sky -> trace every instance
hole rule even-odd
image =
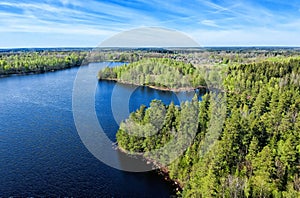
[[[190,37],[202,46],[206,47],[211,46],[300,46],[300,0],[230,0],[226,1],[220,0],[126,0],[44,0],[37,1],[32,0],[0,0],[0,48],[39,47],[96,47],[102,42],[121,32],[137,28],[150,27],[159,27],[179,31]]]

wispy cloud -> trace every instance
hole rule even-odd
[[[300,2],[296,0],[283,1],[277,0],[266,0],[262,1],[248,0],[224,1],[225,0],[214,1],[210,0],[184,1],[177,0],[171,1],[166,1],[154,0],[150,1],[144,0],[122,1],[106,1],[88,0],[84,1],[74,0],[43,0],[39,1],[27,0],[20,1],[14,0],[2,0],[0,3],[0,34],[7,36],[9,32],[20,33],[24,32],[31,36],[24,37],[24,39],[33,40],[35,33],[60,34],[64,37],[75,35],[108,37],[117,32],[141,26],[162,26],[190,33],[197,38],[209,38],[204,42],[209,45],[217,42],[231,44],[244,44],[255,43],[274,44],[272,43],[290,44],[289,40],[294,39],[293,42],[300,45],[300,40],[293,35],[300,32],[299,10]],[[283,35],[289,35],[285,39]]]
[[[215,21],[211,20],[203,20],[202,19],[201,24],[212,27],[219,27],[221,26],[217,25]]]
[[[22,9],[22,13],[13,13],[5,11],[0,12],[0,20],[1,24],[0,26],[5,26],[0,31],[4,31],[6,32],[10,31],[17,32],[15,31],[34,32],[38,32],[69,33],[95,34],[99,34],[115,32],[121,30],[120,26],[117,26],[118,23],[117,20],[114,21],[116,25],[106,26],[102,24],[111,22],[113,18],[103,15],[99,15],[91,13],[73,9],[40,3],[35,4],[31,3],[20,3],[0,2],[0,6],[5,6],[13,8],[18,8]]]

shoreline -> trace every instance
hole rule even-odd
[[[135,83],[133,83],[125,81],[120,81],[119,79],[115,78],[104,78],[100,79],[98,78],[99,81],[111,81],[126,85],[131,85],[145,87],[155,89],[160,91],[164,91],[177,92],[175,93],[182,92],[190,92],[194,91],[198,89],[207,91],[208,88],[205,86],[192,87],[176,88],[172,88],[160,87],[152,85],[143,85]]]
[[[105,62],[114,63],[118,63],[121,61],[101,61],[99,62],[82,62],[79,64],[78,64],[67,66],[53,68],[45,66],[46,68],[43,70],[37,70],[19,71],[14,71],[4,72],[0,73],[0,78],[4,78],[14,76],[20,76],[33,75],[42,74],[46,73],[59,71],[69,69],[83,66],[87,66],[91,63],[101,63]]]
[[[58,71],[59,71],[72,68],[74,67],[70,67],[68,68],[56,69],[44,71],[34,71],[22,72],[18,72],[6,74],[0,74],[0,78],[3,78],[15,76],[20,76],[35,75],[47,73]]]
[[[142,154],[138,155],[140,156],[144,159],[146,164],[153,164],[151,165],[155,168],[153,170],[157,172],[159,175],[163,176],[164,180],[169,182],[175,187],[174,190],[177,194],[177,192],[182,192],[184,188],[182,183],[177,179],[171,179],[169,173],[169,171],[167,167],[163,166],[154,160],[146,157]],[[118,145],[116,148],[116,149],[125,154],[129,156],[132,155],[126,151],[126,150],[122,148]]]

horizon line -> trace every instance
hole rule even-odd
[[[149,49],[153,48],[162,49],[166,48],[167,49],[181,49],[179,48],[186,49],[192,49],[211,48],[224,48],[222,47],[234,48],[238,47],[245,48],[256,48],[254,47],[266,48],[270,47],[277,48],[300,48],[300,45],[207,45],[209,46],[191,47],[173,47],[175,46],[170,47],[166,46],[166,47],[159,46],[159,47],[151,46],[147,46],[127,47],[112,47],[106,46],[108,47],[104,47],[78,46],[51,46],[45,47],[45,46],[21,47],[0,47],[0,50],[6,50],[25,49],[95,49],[99,48],[106,49],[141,49],[141,48],[145,49]]]

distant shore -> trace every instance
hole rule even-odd
[[[21,71],[16,71],[6,72],[0,73],[0,78],[8,77],[13,76],[33,75],[37,74],[41,74],[45,73],[58,71],[77,67],[81,66],[79,65],[75,65],[73,66],[64,67],[58,68],[49,68],[48,70],[48,68],[44,70],[37,70]]]

